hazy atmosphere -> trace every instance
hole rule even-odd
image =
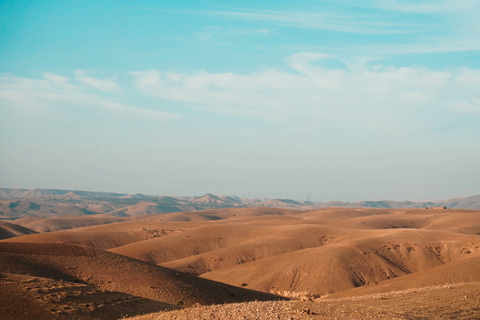
[[[384,199],[434,200],[480,194],[480,2],[473,0],[411,1],[378,0],[366,1],[161,1],[5,1],[0,2],[0,186],[16,188],[48,188],[170,195],[234,194],[241,197],[269,197],[319,201],[336,200],[350,201]]]

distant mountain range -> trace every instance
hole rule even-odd
[[[123,217],[184,211],[194,211],[210,209],[230,208],[267,207],[283,208],[304,210],[331,207],[380,208],[408,208],[441,207],[460,209],[473,209],[480,210],[480,195],[463,198],[457,198],[433,202],[391,201],[390,200],[376,201],[343,202],[337,201],[322,202],[298,201],[287,199],[276,199],[258,198],[250,199],[233,196],[220,196],[209,193],[198,197],[177,197],[137,194],[133,194],[49,189],[30,189],[0,188],[0,220],[13,220],[26,217],[35,217],[42,218],[63,215],[87,215],[106,214],[118,217]]]

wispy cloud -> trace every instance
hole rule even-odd
[[[359,57],[374,61],[382,60],[387,57],[400,55],[429,54],[440,54],[464,52],[473,52],[480,51],[480,39],[469,39],[459,37],[455,39],[450,39],[444,37],[440,38],[431,38],[428,42],[424,41],[418,41],[405,44],[386,44],[354,45],[356,44],[335,47],[317,46],[306,46],[302,49],[317,50],[330,54],[332,56],[341,57],[346,60],[355,60]]]
[[[349,126],[354,129],[364,126],[370,130],[380,129],[388,131],[409,128],[419,129],[425,126],[436,126],[438,122],[446,121],[446,116],[480,117],[480,111],[478,87],[480,81],[480,71],[465,69],[454,72],[441,72],[425,68],[399,68],[370,63],[360,60],[345,69],[326,69],[315,65],[319,60],[332,57],[316,53],[299,53],[292,56],[287,60],[292,71],[288,72],[271,69],[245,75],[230,73],[207,73],[183,74],[155,71],[133,72],[135,86],[148,95],[166,100],[190,103],[191,107],[207,112],[257,118],[266,121],[279,121],[287,123],[300,123],[306,127],[315,124],[322,127]]]
[[[198,14],[221,16],[266,25],[274,25],[278,27],[291,27],[295,28],[334,31],[357,34],[374,35],[402,35],[401,44],[392,47],[396,53],[450,52],[459,51],[480,50],[480,38],[478,34],[480,30],[480,2],[473,0],[410,1],[406,0],[393,0],[359,1],[346,0],[332,1],[326,0],[306,9],[299,5],[297,9],[289,11],[281,10],[237,9],[230,9],[219,11],[199,11]],[[375,47],[383,46],[387,48],[392,46],[392,42],[384,38],[373,39],[369,42],[362,44],[364,51],[369,49],[369,54],[375,55]],[[336,45],[333,50],[343,47]],[[338,10],[340,3],[342,10]]]
[[[429,0],[425,1],[397,0],[378,0],[369,2],[348,1],[350,5],[367,7],[399,12],[418,14],[451,14],[457,12],[465,13],[471,10],[479,10],[478,1],[472,0]]]
[[[248,10],[238,11],[214,11],[204,12],[204,14],[226,16],[232,18],[270,23],[275,25],[301,28],[326,30],[353,33],[366,34],[382,34],[405,33],[412,29],[409,25],[399,24],[386,21],[370,21],[368,16],[354,16],[347,14],[315,12],[303,12],[299,11],[295,12],[264,10]]]
[[[118,93],[121,89],[120,85],[114,81],[110,80],[99,79],[97,78],[87,76],[85,71],[81,70],[76,70],[74,73],[76,78],[79,82],[88,86],[90,86],[98,90],[109,93]]]
[[[370,2],[359,2],[351,4],[353,6],[362,6],[378,10],[385,12],[389,11],[402,14],[403,17],[412,17],[421,20],[425,19],[424,25],[432,24],[431,19],[433,16],[436,20],[437,33],[445,35],[449,35],[452,40],[458,37],[463,39],[472,37],[478,39],[478,31],[480,31],[480,2],[475,0],[445,0],[435,1],[431,0],[421,1],[395,0],[378,0]]]
[[[71,107],[82,108],[97,108],[113,114],[127,116],[142,116],[158,119],[174,119],[178,116],[169,112],[130,104],[129,101],[146,101],[154,105],[182,106],[178,113],[188,112],[189,108],[212,114],[218,114],[255,119],[259,121],[282,123],[290,127],[315,128],[348,128],[352,130],[363,127],[368,131],[403,132],[408,128],[412,130],[422,130],[427,127],[434,127],[452,117],[480,118],[480,70],[462,69],[454,71],[437,71],[423,67],[395,67],[364,59],[342,61],[344,68],[329,69],[322,67],[324,59],[336,59],[333,55],[311,52],[295,53],[287,58],[287,70],[267,69],[257,72],[244,74],[232,73],[211,73],[204,71],[184,74],[173,72],[155,70],[131,72],[129,77],[123,79],[121,94],[104,93],[112,88],[118,90],[119,86],[102,83],[102,90],[84,81],[82,72],[70,77],[47,72],[42,79],[33,79],[4,75],[0,79],[0,102],[2,107],[57,108]]]
[[[226,27],[222,26],[207,26],[201,31],[197,33],[198,37],[202,40],[210,40],[217,37],[231,37],[242,36],[240,37],[249,36],[264,36],[272,34],[274,31],[273,29],[263,28],[242,27],[230,26]]]
[[[51,73],[45,73],[43,79],[34,79],[17,77],[12,75],[2,75],[0,78],[0,107],[23,108],[48,109],[53,107],[68,108],[74,107],[81,108],[94,108],[106,111],[119,116],[145,116],[156,119],[174,119],[179,116],[166,112],[133,106],[122,102],[123,97],[119,96],[105,95],[104,92],[113,93],[120,91],[120,86],[116,83],[112,81],[102,80],[84,76],[83,71],[75,71],[75,81],[67,77]]]

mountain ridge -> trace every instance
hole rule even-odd
[[[336,207],[392,209],[446,207],[444,208],[480,210],[480,195],[461,197],[437,201],[400,201],[388,200],[348,202],[338,201],[317,202],[307,201],[298,201],[289,199],[249,198],[241,198],[234,195],[221,196],[208,193],[202,196],[192,196],[178,197],[159,195],[146,195],[138,193],[133,194],[93,191],[50,189],[40,189],[0,188],[0,220],[15,220],[27,217],[46,218],[62,215],[92,215],[105,214],[117,217],[129,217],[156,214],[206,210],[210,209],[263,207],[305,210]]]

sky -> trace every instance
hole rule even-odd
[[[0,0],[0,186],[19,188],[46,188],[185,196],[213,194],[320,201],[399,200],[436,200],[480,194],[480,0],[369,0],[228,1],[66,0]]]

